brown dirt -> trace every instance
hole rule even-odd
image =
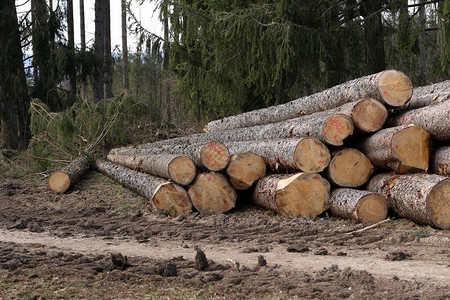
[[[45,180],[29,176],[16,179],[0,179],[0,299],[59,299],[63,298],[108,299],[213,299],[335,299],[339,298],[368,299],[450,299],[450,232],[417,225],[407,220],[392,220],[369,230],[358,232],[364,225],[324,215],[314,220],[284,218],[241,201],[235,210],[226,214],[204,216],[194,212],[175,218],[151,212],[142,198],[92,170],[75,188],[66,194],[57,195],[48,188]],[[208,262],[202,261],[200,268],[196,255],[199,247],[205,254]]]

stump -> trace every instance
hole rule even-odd
[[[230,162],[226,170],[226,172],[233,187],[238,190],[245,190],[251,187],[255,181],[266,175],[266,165],[263,158],[251,152],[244,152],[242,153],[236,154],[231,157]]]
[[[49,187],[55,192],[60,193],[64,193],[80,181],[85,172],[89,169],[90,165],[88,157],[85,155],[80,155],[75,159],[68,165],[59,171],[53,173],[50,177],[48,183]]]
[[[374,167],[368,158],[359,150],[351,148],[345,148],[338,151],[334,152],[328,169],[328,179],[335,184],[341,187],[359,187],[366,183],[373,171]]]

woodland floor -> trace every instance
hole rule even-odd
[[[282,218],[243,201],[247,196],[241,195],[241,202],[235,210],[226,214],[204,216],[194,212],[184,216],[172,218],[150,212],[143,198],[126,189],[95,171],[90,171],[83,181],[66,194],[56,195],[47,187],[46,179],[38,175],[0,176],[0,299],[283,299],[450,299],[450,232],[417,225],[407,220],[392,220],[371,229],[357,233],[364,225],[324,215],[314,220]],[[209,262],[208,268],[202,272],[195,268],[196,246],[204,251]],[[267,262],[265,267],[260,256]]]

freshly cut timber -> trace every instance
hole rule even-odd
[[[226,212],[235,207],[237,196],[235,189],[231,185],[225,176],[217,172],[199,173],[194,182],[187,191],[194,207],[201,213],[221,213]]]
[[[450,86],[447,91],[443,92],[435,93],[431,94],[427,94],[420,96],[412,97],[408,103],[401,107],[395,110],[397,112],[402,112],[415,109],[422,108],[427,106],[432,105],[446,101],[450,99]]]
[[[217,141],[210,141],[204,145],[201,149],[200,154],[200,165],[203,166],[209,170],[214,171],[219,171],[225,169],[228,164],[230,160],[230,154],[227,147],[223,144]]]
[[[432,156],[431,161],[431,171],[436,174],[446,176],[450,176],[450,145],[446,145],[448,146],[443,146],[436,149],[435,150]]]
[[[245,190],[251,187],[255,181],[266,175],[266,163],[262,157],[251,152],[242,152],[232,156],[229,164],[226,170],[227,174],[229,178],[230,182],[235,189],[240,190]]]
[[[359,150],[352,148],[345,148],[333,153],[331,161],[328,170],[328,179],[335,184],[341,187],[359,187],[366,183],[372,174],[374,167],[368,158]]]
[[[276,212],[283,216],[294,217],[302,216],[312,218],[316,217],[328,208],[330,193],[330,183],[318,174],[304,172],[295,174],[277,174],[266,176],[259,180],[253,193],[253,202],[262,207]]]
[[[175,183],[156,177],[129,169],[112,163],[107,161],[100,160],[96,160],[95,164],[98,170],[102,173],[115,180],[121,184],[143,196],[150,201],[152,209],[156,211],[162,211],[172,216],[176,216],[192,210],[192,205],[185,189]]]
[[[205,128],[206,132],[212,132],[272,123],[295,118],[299,116],[306,115],[321,111],[338,107],[348,102],[356,101],[365,98],[372,98],[379,101],[388,106],[397,107],[401,106],[407,102],[411,97],[413,89],[411,81],[404,73],[394,70],[387,70],[376,74],[370,75],[349,81],[326,90],[279,105],[248,112],[241,114],[213,121],[207,124]]]
[[[140,172],[142,172],[166,179],[170,179],[178,184],[187,185],[191,183],[194,179],[196,174],[196,167],[193,161],[189,157],[170,154],[144,155],[133,156],[127,155],[117,155],[109,154],[107,157],[108,160],[116,164],[130,168]]]
[[[246,151],[252,152],[262,157],[267,165],[274,170],[293,170],[316,173],[323,171],[329,164],[331,156],[327,146],[320,141],[314,138],[304,137],[293,137],[295,138],[236,142],[229,142],[227,145],[231,153],[238,153]]]
[[[89,158],[85,155],[80,155],[75,159],[68,165],[59,171],[54,172],[50,177],[48,183],[50,188],[54,191],[58,193],[63,193],[70,189],[73,185],[80,181],[85,172],[89,169],[90,165]]]
[[[424,95],[438,93],[448,91],[450,91],[450,80],[446,80],[446,81],[439,82],[437,83],[424,86],[414,87],[413,92],[412,98],[417,97],[423,96]]]
[[[400,217],[409,219],[419,224],[430,225],[443,229],[450,229],[450,178],[443,176],[432,174],[416,174],[398,175],[387,173],[383,173],[373,177],[368,184],[367,189],[382,195],[388,200],[389,209]]]
[[[369,159],[376,167],[393,170],[401,174],[415,171],[424,172],[428,170],[431,147],[431,143],[430,134],[417,126],[412,125],[401,126],[383,129],[360,141],[359,148]]]
[[[412,110],[390,118],[387,122],[389,126],[399,126],[403,125],[414,124],[429,132],[434,140],[445,141],[450,141],[450,101],[446,101],[418,109]]]
[[[377,193],[363,190],[359,190],[347,188],[339,188],[332,191],[330,201],[330,210],[332,214],[347,219],[352,219],[356,221],[368,224],[376,223],[386,219],[388,212],[388,206],[386,198]]]

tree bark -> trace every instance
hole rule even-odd
[[[352,80],[315,94],[297,99],[284,104],[248,112],[214,121],[208,123],[205,129],[210,132],[221,131],[236,128],[247,127],[278,122],[321,111],[338,107],[346,103],[355,101],[369,97],[389,106],[396,107],[400,106],[407,102],[411,97],[412,93],[412,84],[409,78],[401,72],[393,70],[388,70],[382,72]]]
[[[129,76],[128,71],[129,73],[128,62],[128,56],[127,35],[127,24],[126,1],[128,0],[122,0],[121,2],[122,16],[121,14],[122,22],[122,44],[123,64],[122,68],[123,82],[123,87],[125,90],[129,90]]]
[[[352,219],[356,221],[368,224],[376,223],[386,219],[388,212],[388,206],[386,198],[374,192],[345,188],[332,190],[330,201],[330,210],[332,214],[347,219]]]
[[[450,87],[449,90],[435,93],[425,94],[420,96],[412,97],[410,101],[405,105],[395,110],[396,113],[400,113],[411,110],[421,108],[439,103],[446,101],[450,99]]]
[[[113,163],[130,168],[139,172],[147,173],[159,178],[169,179],[181,185],[188,185],[194,180],[196,173],[196,167],[193,161],[189,157],[170,154],[161,154],[157,155],[140,155],[136,156],[122,155],[108,155],[107,159]]]
[[[86,51],[85,30],[85,26],[84,5],[84,0],[79,0],[80,10],[80,31],[81,53],[84,55]],[[88,91],[87,80],[85,76],[82,76],[81,89],[81,97],[84,101],[85,100],[87,99]],[[82,75],[84,71],[83,66],[83,64],[81,67],[82,69]]]
[[[96,60],[96,66],[94,80],[94,92],[95,96],[94,99],[98,102],[104,98],[104,80],[105,40],[105,11],[104,0],[95,0],[95,37],[94,48]]]
[[[59,171],[53,173],[50,177],[48,182],[49,186],[54,192],[59,193],[64,193],[74,186],[74,185],[80,181],[86,172],[90,167],[90,163],[88,157],[85,155],[80,155],[75,159],[68,165]]]
[[[75,67],[76,67],[74,60],[75,58],[75,54],[74,31],[73,8],[73,0],[67,0],[67,18],[68,40],[68,47],[71,54],[72,63],[70,66],[69,74],[69,78],[70,90],[71,90],[73,99],[75,99],[77,93],[76,86],[76,71]]]
[[[328,170],[328,177],[331,182],[341,187],[357,187],[361,186],[367,182],[373,172],[374,167],[368,158],[363,153],[356,149],[350,148],[345,148],[333,153],[331,161]]]
[[[399,173],[405,173],[417,171],[422,172],[426,172],[428,168],[431,146],[431,141],[429,133],[414,125],[409,125],[383,129],[375,133],[368,137],[362,139],[359,143],[359,148],[369,159],[376,167],[393,170]]]
[[[382,194],[388,201],[389,209],[400,217],[409,219],[419,224],[428,225],[443,229],[450,229],[450,178],[438,175],[422,174],[395,175],[387,173],[383,173],[375,176],[369,181],[367,188],[371,191]]]
[[[446,176],[450,176],[450,145],[446,145],[448,146],[443,146],[436,149],[432,155],[430,167],[431,167],[431,171],[436,174]]]
[[[106,161],[96,160],[96,164],[97,170],[120,183],[121,184],[143,196],[150,201],[151,206],[154,211],[161,211],[171,216],[177,216],[192,210],[192,205],[185,189],[176,184],[163,179],[129,169]]]
[[[194,207],[200,212],[205,214],[208,213],[221,213],[226,212],[235,207],[237,196],[236,192],[224,175],[216,172],[209,172],[207,173],[200,173],[196,178],[194,182],[189,188],[188,193]]]
[[[111,19],[110,0],[104,0],[104,60],[103,62],[104,66],[103,71],[104,69],[104,98],[112,98],[113,96],[112,86],[113,82],[113,73],[111,41]]]
[[[413,94],[411,100],[415,98],[423,96],[428,94],[432,94],[444,92],[448,92],[450,89],[450,80],[446,80],[446,81],[439,82],[437,83],[424,86],[415,87],[413,91]]]
[[[294,217],[302,216],[312,218],[316,217],[327,209],[329,204],[330,188],[330,183],[318,174],[310,173],[298,173],[296,174],[277,174],[264,177],[258,181],[253,194],[253,202],[262,207],[276,212],[283,216]]]
[[[266,175],[266,164],[263,158],[251,152],[243,152],[234,155],[231,157],[230,162],[226,170],[226,172],[233,187],[238,190],[245,190],[250,188],[253,184],[257,180]]]

